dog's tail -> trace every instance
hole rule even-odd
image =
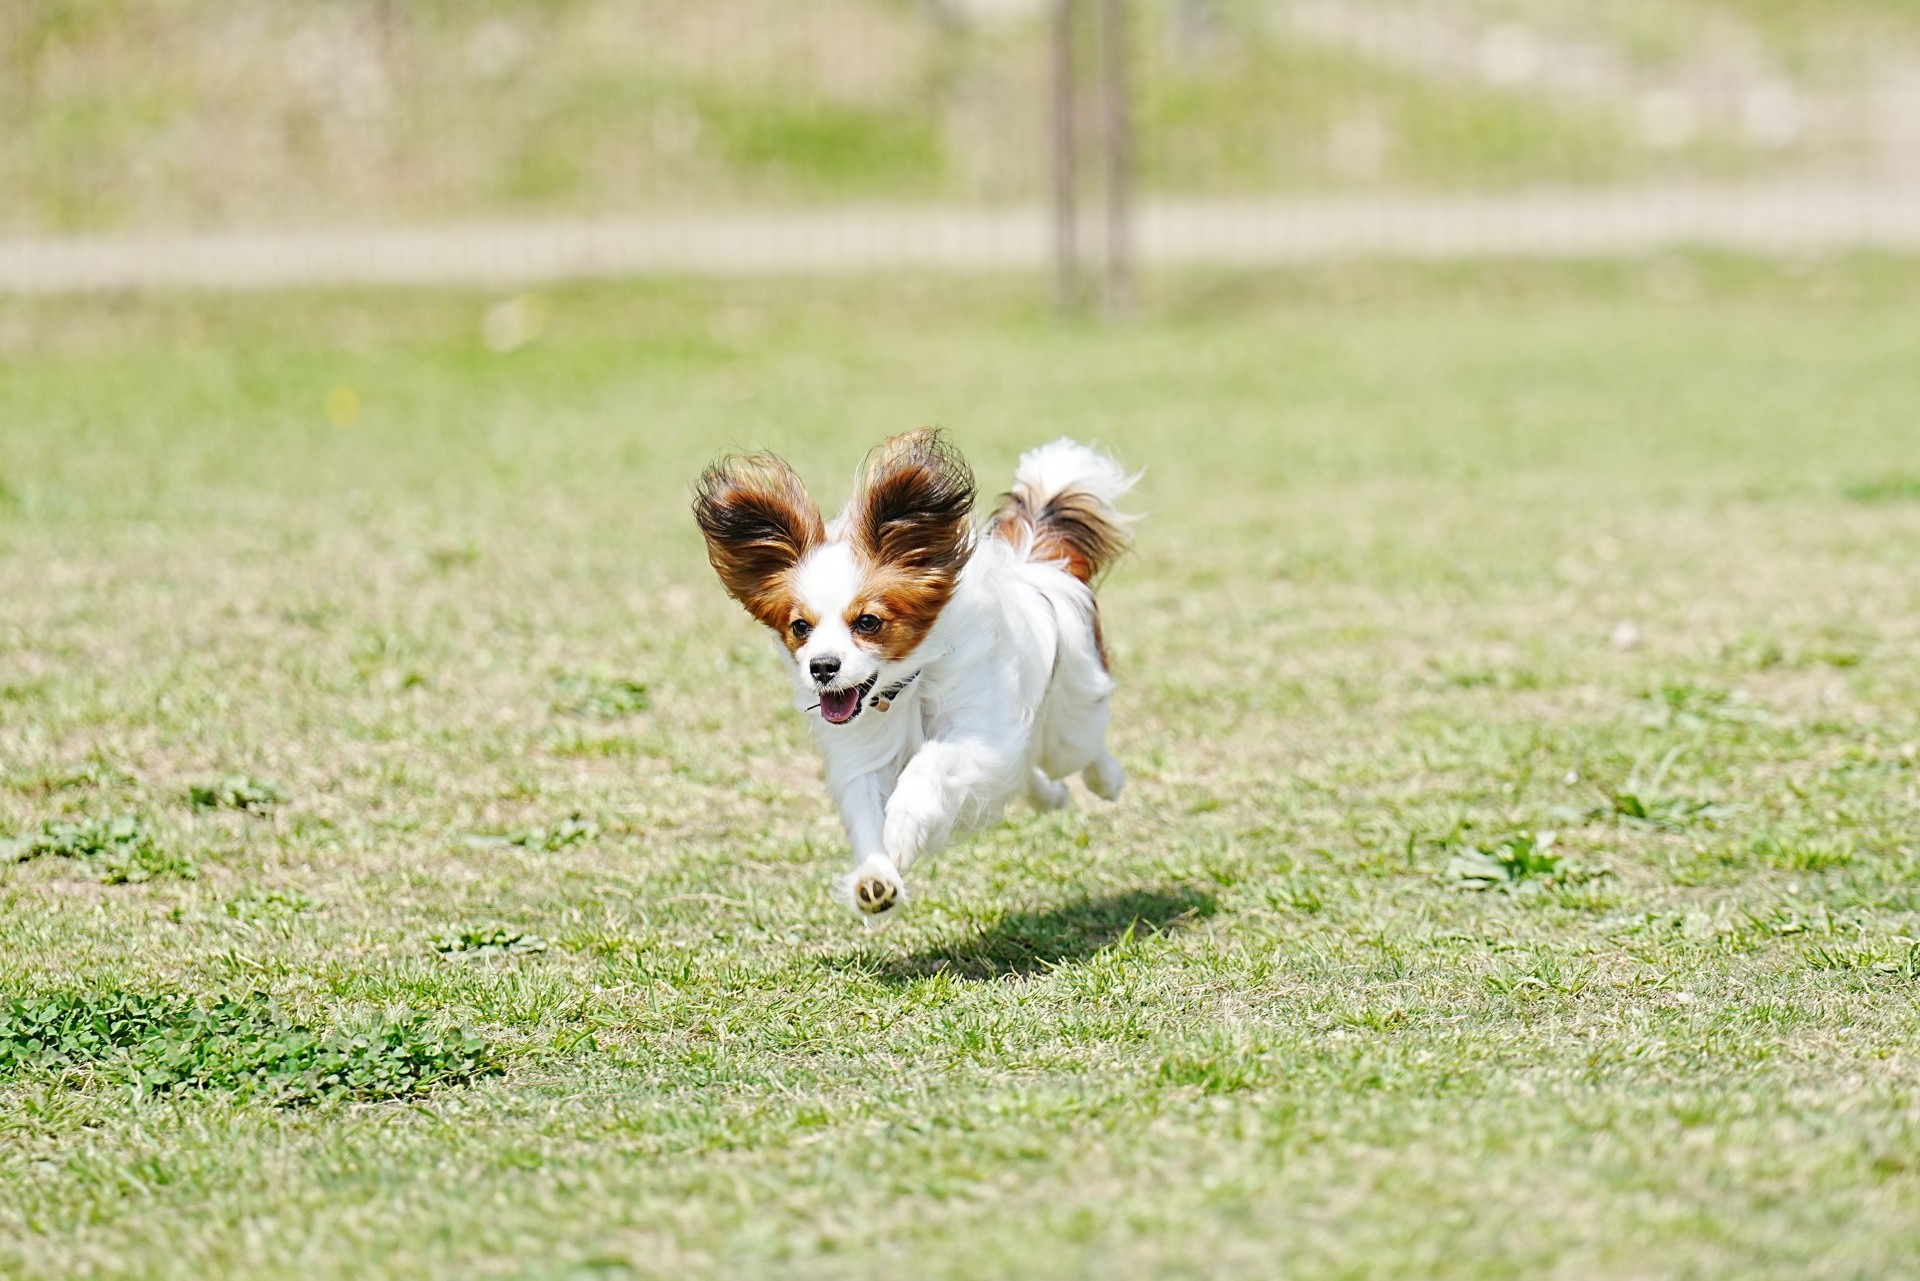
[[[1138,473],[1130,475],[1116,461],[1082,444],[1064,438],[1028,451],[1019,460],[1012,489],[1003,497],[991,523],[991,535],[1023,550],[1029,560],[1061,562],[1076,579],[1089,584],[1129,548],[1131,527],[1138,518],[1122,513],[1116,505],[1139,479]]]

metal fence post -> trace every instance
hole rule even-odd
[[[1078,180],[1077,134],[1078,124],[1075,45],[1077,0],[1054,0],[1052,64],[1053,114],[1052,161],[1053,230],[1057,301],[1063,309],[1072,310],[1080,304],[1077,192]]]
[[[1127,311],[1132,303],[1131,219],[1131,115],[1126,0],[1100,0],[1100,45],[1102,57],[1101,136],[1105,212],[1103,302],[1109,316]]]

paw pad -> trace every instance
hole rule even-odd
[[[860,911],[870,915],[883,913],[894,907],[898,899],[898,890],[894,885],[882,879],[869,877],[857,881],[854,888],[855,903]]]

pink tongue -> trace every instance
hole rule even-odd
[[[822,715],[828,722],[836,724],[844,723],[852,718],[858,710],[860,698],[860,691],[858,686],[840,691],[822,693],[820,707]]]

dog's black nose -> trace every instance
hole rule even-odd
[[[837,675],[842,665],[839,658],[831,656],[818,656],[809,661],[809,670],[817,684],[825,685]]]

